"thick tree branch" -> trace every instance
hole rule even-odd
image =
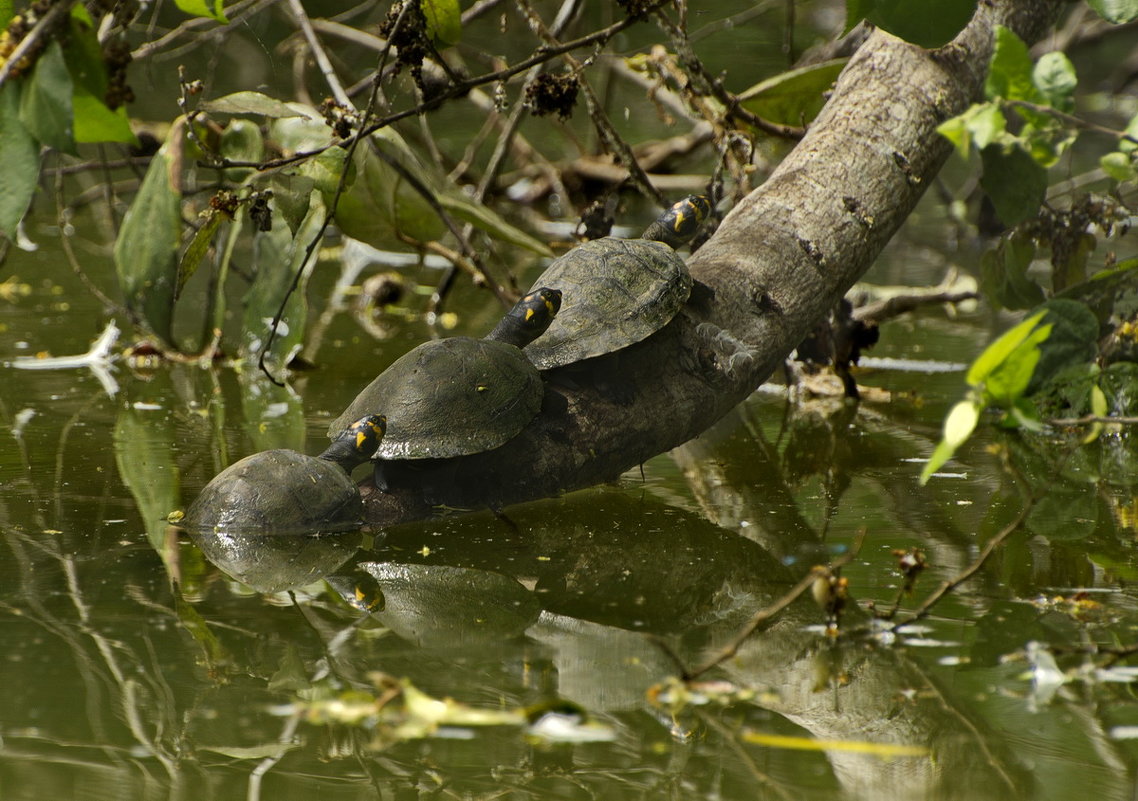
[[[1057,13],[1058,0],[982,0],[975,18],[956,40],[938,51],[926,51],[879,31],[870,36],[840,76],[830,100],[805,137],[765,182],[727,215],[717,233],[688,262],[693,275],[706,289],[697,291],[682,314],[649,340],[591,364],[552,372],[542,413],[523,433],[500,449],[439,464],[395,463],[388,468],[389,493],[363,487],[370,520],[381,525],[428,514],[433,503],[453,507],[500,506],[612,480],[631,467],[698,435],[753,391],[867,269],[913,209],[949,154],[951,145],[935,132],[939,123],[965,110],[980,94],[992,45],[994,24],[1005,24],[1030,43],[1042,35]],[[617,377],[621,391],[613,392],[611,380],[595,376]]]

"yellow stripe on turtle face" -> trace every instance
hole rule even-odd
[[[526,309],[525,316],[525,321],[528,322],[533,318],[534,314],[534,310],[531,308]]]
[[[368,435],[365,431],[361,430],[356,433],[356,440],[355,447],[358,449],[362,449],[369,439]]]

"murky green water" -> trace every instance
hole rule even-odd
[[[759,393],[701,438],[626,475],[621,483],[508,510],[508,520],[479,512],[376,532],[317,539],[189,540],[165,523],[219,468],[256,449],[281,446],[319,450],[327,420],[380,365],[426,334],[421,324],[386,317],[396,336],[377,344],[345,313],[328,328],[320,367],[284,392],[250,372],[178,364],[140,373],[115,364],[113,396],[88,370],[0,372],[0,533],[0,631],[5,700],[0,706],[0,793],[5,798],[724,798],[1131,798],[1138,710],[1128,670],[1094,671],[1088,656],[1058,655],[1060,668],[1088,667],[1062,686],[1023,658],[1031,640],[1077,649],[1092,643],[1128,645],[1138,638],[1133,506],[1126,434],[1111,435],[1075,458],[990,431],[925,490],[916,485],[920,459],[931,451],[944,410],[959,395],[959,374],[862,373],[862,382],[890,389],[893,399],[850,407],[826,400],[790,406],[780,393]],[[50,254],[51,237],[41,235],[42,251],[13,258],[10,270],[30,291],[0,302],[0,360],[85,351],[100,312]],[[854,599],[836,640],[822,633],[823,614],[807,595],[703,679],[720,681],[706,704],[685,703],[657,685],[704,660],[811,568],[847,552],[864,529],[860,553],[842,570]],[[892,550],[920,547],[931,563],[905,608],[966,567],[1022,503],[1016,483],[1047,492],[1027,523],[966,583],[895,641],[862,634],[868,603],[891,604],[902,581]],[[878,354],[966,361],[986,338],[987,318],[931,313],[887,325]],[[510,715],[557,699],[572,701],[588,714],[587,726],[545,737]],[[398,694],[399,682],[458,706],[434,719]],[[912,242],[899,242],[876,272],[882,282],[911,267]],[[344,602],[343,593],[375,602],[379,590],[386,606],[369,614]],[[470,709],[507,717],[488,727],[460,718]],[[1009,473],[988,445],[1002,445],[1019,473]],[[459,324],[475,331],[487,322],[473,313]],[[1091,603],[1062,604],[1081,591]]]

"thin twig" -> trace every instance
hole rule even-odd
[[[1007,105],[1016,108],[1023,108],[1034,112],[1051,116],[1074,127],[1107,135],[1138,144],[1138,137],[1119,130],[1100,125],[1061,111],[1052,107],[1021,100],[1006,100]]]
[[[1065,426],[1082,425],[1099,423],[1108,424],[1138,424],[1138,417],[1130,416],[1104,416],[1088,414],[1081,417],[1073,418],[1051,418],[1043,421],[1050,425]]]
[[[331,90],[337,102],[347,107],[351,107],[351,101],[334,70],[322,45],[317,36],[300,0],[288,0],[289,7],[300,26],[318,67],[323,75]]]

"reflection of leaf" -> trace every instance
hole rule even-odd
[[[770,747],[816,751],[858,753],[873,755],[881,758],[904,757],[927,757],[930,751],[926,746],[864,741],[821,739],[749,731],[742,733],[742,739],[746,742]]]
[[[113,439],[117,466],[121,478],[133,496],[146,529],[151,546],[165,558],[167,515],[180,505],[179,473],[173,457],[174,429],[167,411],[140,410],[131,404],[120,411],[115,426]]]
[[[282,657],[279,668],[270,679],[268,685],[269,691],[274,692],[296,691],[308,689],[311,685],[308,672],[299,654],[295,642],[289,641],[286,645],[285,653]]]
[[[210,745],[195,743],[195,750],[213,752],[235,759],[245,759],[258,760],[279,758],[291,750],[301,747],[301,743],[293,742],[276,742],[246,747]]]
[[[175,610],[179,621],[184,628],[201,647],[210,666],[217,666],[227,663],[230,658],[228,653],[208,624],[192,605],[185,600],[179,591],[175,597]]]
[[[303,404],[300,398],[289,385],[282,387],[272,383],[261,371],[251,371],[241,374],[242,418],[245,422],[247,432],[256,451],[284,448],[300,451],[305,450],[305,422]]]

